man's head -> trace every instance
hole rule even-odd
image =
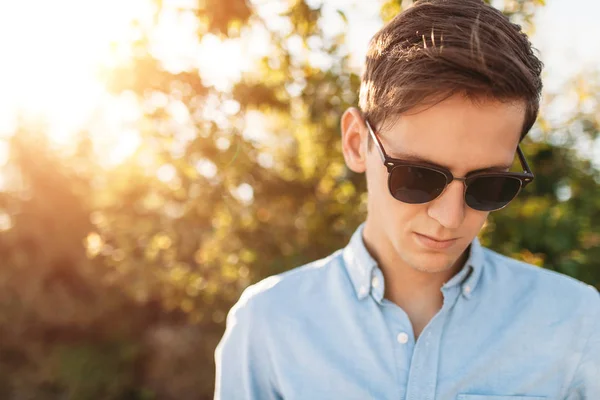
[[[540,77],[542,65],[533,53],[530,43],[517,25],[512,24],[498,11],[478,0],[421,0],[388,23],[371,40],[360,92],[360,109],[349,109],[342,118],[343,151],[349,168],[356,172],[366,172],[369,196],[366,234],[378,247],[378,251],[389,253],[415,269],[431,272],[442,272],[452,267],[482,227],[489,212],[473,210],[464,203],[464,183],[456,180],[449,184],[440,196],[425,204],[406,204],[393,198],[388,188],[388,172],[374,146],[364,121],[370,123],[390,157],[401,159],[414,158],[445,167],[456,177],[464,177],[472,171],[512,164],[518,144],[532,126],[537,116],[542,85]],[[440,239],[458,238],[450,247],[436,250],[425,245],[416,233]]]
[[[534,54],[529,41],[518,25],[513,24],[499,11],[479,0],[420,0],[412,7],[395,17],[372,38],[368,51],[360,92],[360,107],[367,119],[381,129],[403,113],[419,105],[435,103],[454,94],[462,94],[474,99],[490,98],[502,101],[522,100],[527,107],[522,132],[522,137],[529,131],[537,116],[542,85],[541,76],[542,64]]]

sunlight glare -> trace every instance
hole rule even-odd
[[[4,166],[8,160],[9,154],[9,148],[8,143],[4,140],[0,139],[0,167]]]
[[[0,126],[5,130],[14,125],[17,117],[31,118],[43,121],[49,126],[49,137],[54,143],[65,144],[69,142],[74,132],[81,128],[101,102],[104,90],[96,75],[98,69],[111,55],[112,44],[127,38],[131,22],[147,0],[129,0],[125,2],[114,0],[99,1],[61,0],[51,2],[43,0],[22,0],[0,3],[0,53],[2,60],[0,67],[0,108]]]
[[[250,68],[249,57],[246,57],[242,42],[238,40],[221,41],[214,35],[208,34],[202,38],[198,61],[199,67],[202,72],[203,80],[212,84],[219,90],[226,90],[230,88],[232,83],[240,79],[242,72]]]
[[[115,66],[131,57],[130,44],[140,38],[133,21],[148,28],[154,22],[156,1],[150,0],[58,0],[51,2],[44,0],[21,0],[0,3],[0,107],[0,137],[10,137],[19,125],[19,121],[35,121],[45,126],[51,143],[62,148],[73,148],[77,135],[83,130],[89,132],[97,154],[107,155],[100,161],[113,165],[122,162],[138,148],[142,143],[138,124],[145,110],[142,104],[125,101],[107,92],[99,74]],[[249,70],[255,60],[269,52],[268,37],[259,29],[239,39],[224,40],[211,34],[198,38],[198,21],[193,13],[178,13],[175,6],[182,1],[162,2],[164,8],[150,37],[152,55],[158,58],[168,70],[184,70],[197,66],[205,85],[224,91],[230,90],[243,72]],[[190,116],[185,107],[174,108],[174,122],[183,127],[190,124]],[[232,114],[239,112],[239,105],[226,103],[226,113]]]

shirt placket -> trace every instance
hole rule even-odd
[[[393,398],[401,400],[405,398],[406,389],[408,378],[410,362],[413,350],[414,344],[411,325],[407,314],[398,306],[383,297],[384,287],[384,278],[379,268],[373,268],[371,276],[371,294],[373,298],[379,305],[390,334],[390,342],[388,342],[392,349],[397,379],[396,380],[397,384],[395,392],[393,394]]]
[[[397,393],[394,393],[394,398],[401,400],[405,398],[410,368],[410,364],[414,346],[414,341],[410,322],[405,312],[395,304],[386,299],[383,299],[381,305],[390,334],[397,374]]]
[[[434,400],[435,398],[439,362],[440,346],[444,328],[449,313],[454,305],[458,295],[458,289],[455,287],[444,291],[444,304],[442,308],[432,319],[422,332],[415,344],[410,364],[410,368],[406,390],[406,400]]]

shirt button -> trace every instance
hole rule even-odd
[[[368,290],[364,287],[361,287],[359,291],[359,295],[362,296],[366,295],[367,291]]]
[[[379,283],[379,281],[377,277],[373,277],[371,282],[373,287],[376,288],[378,287]]]
[[[468,285],[466,285],[463,289],[464,293],[468,295],[468,293],[469,295],[471,291],[471,287]]]
[[[409,338],[407,333],[403,332],[402,332],[397,335],[397,341],[402,344],[406,344],[407,343]]]

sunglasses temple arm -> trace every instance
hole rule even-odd
[[[523,153],[520,147],[521,146],[517,146],[517,151],[523,170],[527,173],[533,175],[532,171],[531,171]]]
[[[388,157],[387,156],[384,151],[382,146],[378,138],[375,134],[368,121],[365,118],[365,123],[373,141],[375,142],[376,146],[384,164],[385,164]]]

